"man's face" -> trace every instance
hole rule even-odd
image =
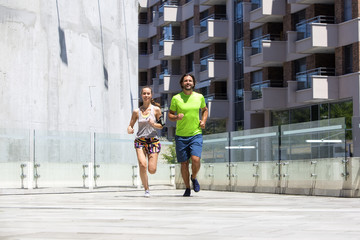
[[[190,76],[185,76],[182,82],[182,89],[188,90],[192,90],[194,87],[194,82],[192,77]]]

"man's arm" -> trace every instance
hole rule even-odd
[[[208,116],[208,109],[205,105],[205,107],[201,109],[201,115],[202,117],[200,121],[200,126],[203,130],[205,127]]]
[[[171,121],[175,121],[180,120],[183,118],[184,114],[180,113],[176,115],[175,112],[175,111],[170,110],[169,109],[168,116]]]

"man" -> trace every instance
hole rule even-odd
[[[181,163],[181,172],[186,188],[185,192],[183,196],[187,197],[191,195],[190,183],[189,178],[192,182],[194,191],[196,192],[200,191],[200,186],[196,178],[197,174],[200,169],[200,161],[202,150],[202,146],[203,140],[202,135],[202,131],[205,127],[208,115],[208,110],[206,106],[205,100],[203,95],[193,91],[196,83],[194,76],[190,74],[184,74],[179,82],[183,91],[172,97],[168,116],[171,121],[177,121],[176,126],[176,132],[175,136],[177,160]],[[189,158],[192,162],[192,174],[190,177],[189,168]],[[199,117],[199,109],[201,109],[201,121]]]

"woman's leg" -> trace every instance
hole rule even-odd
[[[157,169],[157,166],[158,156],[160,154],[156,153],[151,153],[150,155],[149,153],[148,160],[148,170],[150,174],[155,174]]]
[[[144,189],[147,190],[149,189],[148,183],[147,168],[147,161],[145,152],[143,148],[136,148],[136,152],[137,156],[138,159],[140,176]]]

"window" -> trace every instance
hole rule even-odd
[[[193,53],[186,55],[186,72],[188,73],[193,71],[194,60]]]
[[[260,53],[261,51],[262,45],[262,41],[261,36],[262,38],[262,27],[251,30],[251,40],[252,54]]]
[[[352,18],[352,0],[343,0],[344,8],[344,13],[343,20],[346,21],[351,20]]]
[[[200,49],[200,71],[204,71],[208,69],[208,59],[210,58],[209,54],[209,50],[207,47],[205,48]]]
[[[244,41],[239,41],[235,42],[235,59],[237,62],[242,61],[243,57],[243,45]]]
[[[353,71],[353,56],[352,45],[349,45],[344,47],[344,72],[345,74],[352,73]]]
[[[262,70],[258,71],[256,71],[251,73],[251,79],[252,83],[259,83],[263,81]]]
[[[239,0],[236,0],[235,5],[235,10],[234,8],[235,14],[235,21],[242,21],[243,15],[243,2]]]
[[[186,20],[186,37],[189,37],[193,35],[193,30],[194,22],[193,18]]]

